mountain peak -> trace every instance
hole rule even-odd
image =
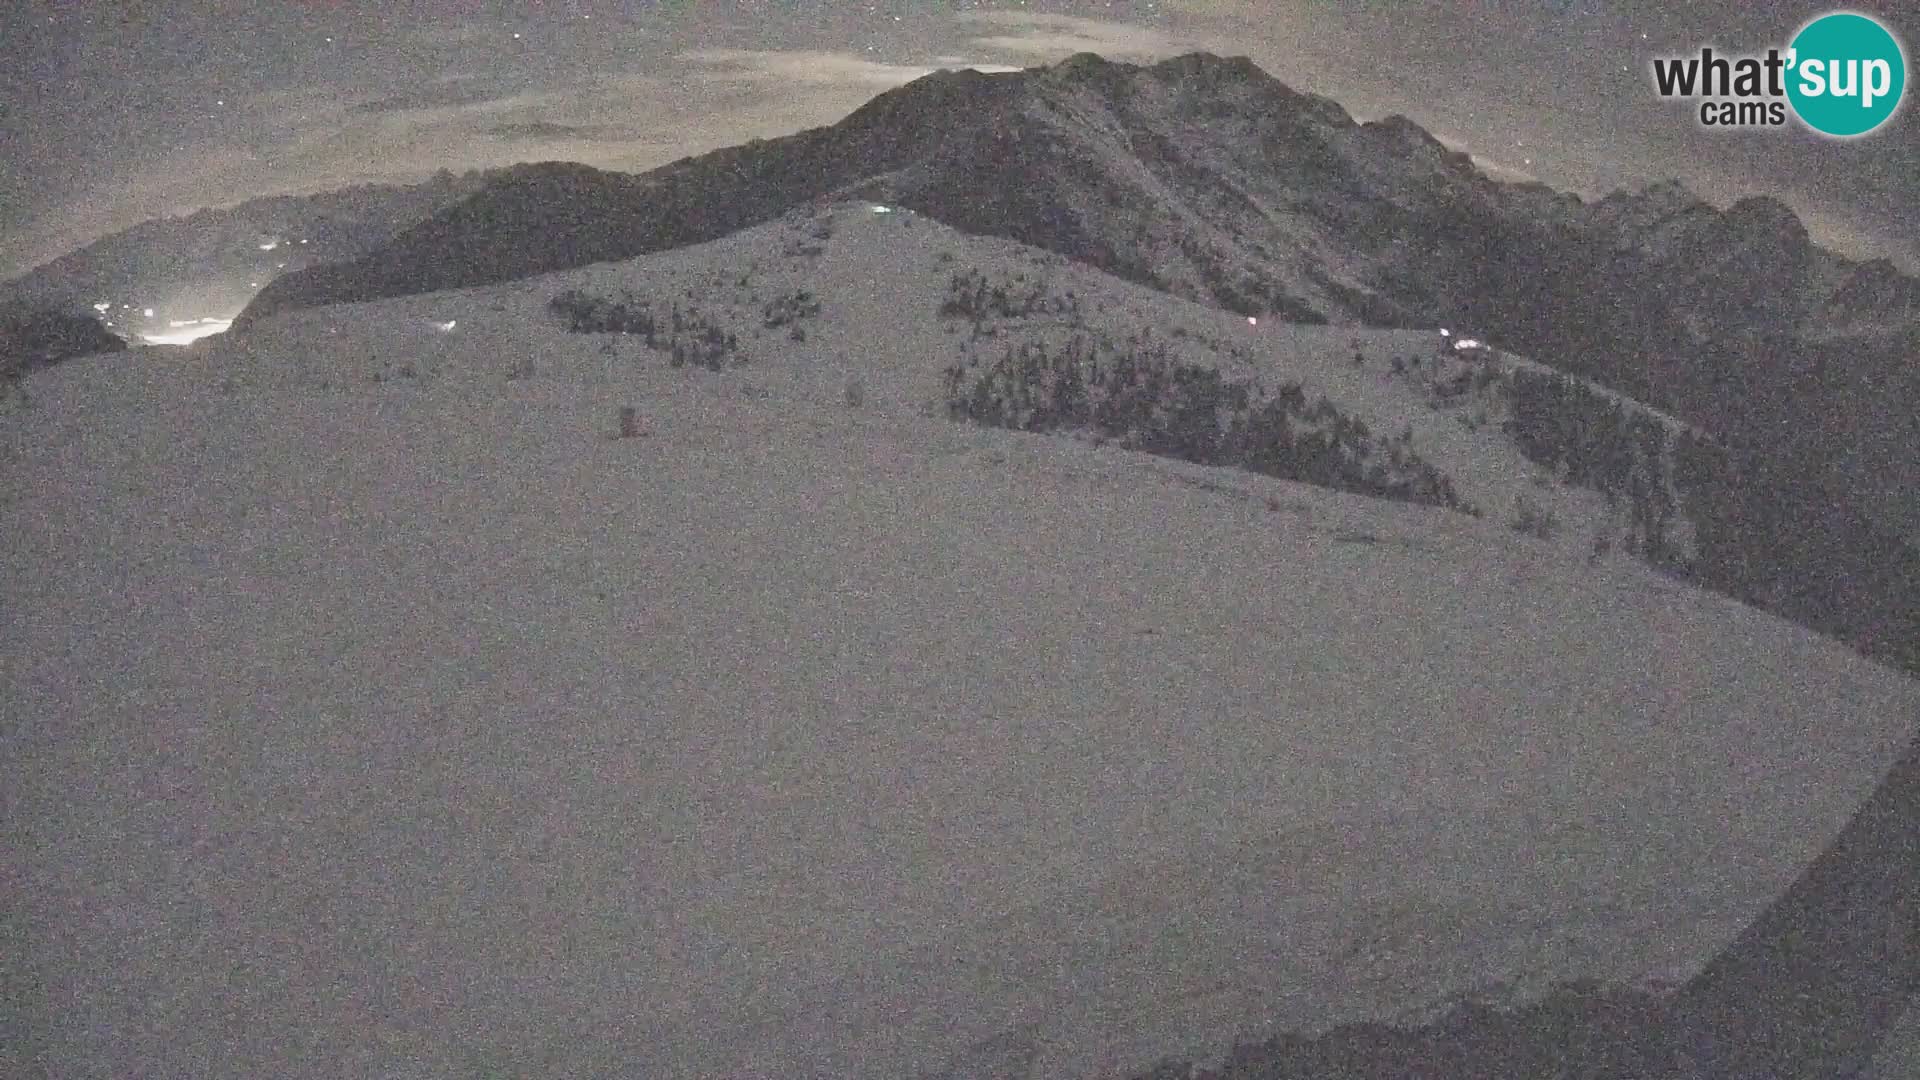
[[[1159,73],[1179,75],[1202,74],[1217,79],[1265,80],[1272,78],[1248,57],[1243,55],[1227,57],[1204,51],[1195,51],[1166,59],[1155,64],[1151,70]]]
[[[1068,74],[1086,73],[1108,71],[1122,66],[1096,53],[1089,51],[1082,51],[1068,57],[1054,65],[1056,71]]]
[[[1448,153],[1447,149],[1439,140],[1423,127],[1405,115],[1396,113],[1361,125],[1375,133],[1411,147],[1422,147]]]
[[[1621,209],[1630,208],[1655,216],[1668,216],[1708,206],[1707,202],[1676,179],[1666,179],[1648,185],[1636,191],[1623,188],[1615,190],[1603,198],[1599,205]]]
[[[1736,201],[1726,212],[1726,220],[1730,225],[1743,230],[1753,230],[1786,238],[1802,246],[1808,241],[1805,226],[1790,207],[1780,200],[1771,196],[1749,196]]]
[[[1047,83],[1068,88],[1092,88],[1108,96],[1124,93],[1127,86],[1142,70],[1136,66],[1110,60],[1093,52],[1079,52],[1049,67],[1037,69]]]

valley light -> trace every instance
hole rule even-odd
[[[109,301],[96,302],[93,306],[94,310],[103,313],[109,310],[112,306]]]
[[[226,331],[231,326],[231,320],[225,319],[202,318],[184,323],[174,322],[174,326],[182,328],[163,334],[142,334],[141,338],[147,345],[185,345],[206,337]]]
[[[1457,350],[1466,350],[1479,348],[1483,347],[1483,343],[1476,339],[1470,338],[1460,338],[1453,341],[1453,348]]]
[[[451,320],[444,322],[437,322],[434,324],[437,329],[443,332],[450,332],[457,326],[457,320]]]
[[[1444,337],[1448,337],[1451,332],[1447,329],[1442,327],[1439,331],[1440,336]]]
[[[1249,325],[1257,325],[1257,317],[1252,316],[1248,316],[1247,321]]]
[[[277,240],[276,241],[258,244],[259,250],[266,251],[271,251],[276,249],[280,245]]]
[[[155,310],[151,308],[145,308],[143,312],[144,316],[148,318],[153,318],[155,315]]]
[[[892,212],[892,207],[876,204],[870,207],[870,212],[877,214],[884,214]]]

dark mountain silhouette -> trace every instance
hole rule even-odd
[[[1774,199],[1748,198],[1720,211],[1672,183],[1589,203],[1538,186],[1498,184],[1404,117],[1358,124],[1335,102],[1291,89],[1246,60],[1195,54],[1137,67],[1083,53],[1053,66],[1003,74],[939,73],[881,95],[836,125],[689,158],[636,177],[565,164],[524,165],[358,259],[290,274],[265,289],[236,325],[292,308],[491,283],[713,239],[820,199],[862,197],[893,202],[965,231],[1017,239],[1209,306],[1304,321],[1453,326],[1631,396],[1708,432],[1718,450],[1691,462],[1690,498],[1711,517],[1713,549],[1692,577],[1898,663],[1920,662],[1920,627],[1912,613],[1920,561],[1909,545],[1920,523],[1920,366],[1920,323],[1904,305],[1920,287],[1884,263],[1855,264],[1814,246],[1792,211]]]
[[[767,220],[856,181],[903,166],[945,141],[954,122],[1013,98],[1019,83],[968,71],[933,75],[912,84],[913,94],[884,94],[836,125],[685,159],[636,177],[569,163],[526,164],[507,170],[474,196],[397,235],[392,242],[349,262],[316,267],[278,279],[256,298],[236,322],[237,328],[280,310],[487,284],[707,241]]]
[[[14,378],[36,369],[78,357],[126,350],[126,342],[108,331],[97,318],[48,308],[0,310],[0,378]]]
[[[1920,742],[1912,743],[1837,838],[1772,906],[1677,995],[1678,1015],[1692,1033],[1695,1056],[1715,1076],[1847,1077],[1864,1067],[1902,1013],[1920,1006]]]
[[[1349,1024],[1317,1036],[1284,1035],[1237,1047],[1217,1069],[1166,1063],[1140,1080],[1338,1080],[1383,1077],[1435,1080],[1472,1076],[1494,1080],[1660,1078],[1664,1080],[1830,1080],[1867,1076],[1891,1080],[1897,1066],[1882,1049],[1890,1033],[1920,1017],[1920,741],[1910,745],[1838,836],[1769,908],[1686,984],[1669,993],[1577,983],[1557,986],[1539,1001],[1509,1011],[1467,1003],[1426,1025]]]
[[[100,239],[0,285],[0,304],[86,313],[98,301],[166,309],[182,304],[193,309],[161,312],[192,317],[232,314],[258,290],[252,284],[312,265],[356,257],[392,239],[396,233],[477,192],[492,173],[473,172],[459,175],[444,171],[417,185],[363,185],[315,195],[259,198],[232,207],[152,220]]]
[[[1682,310],[1717,330],[1792,331],[1817,314],[1825,327],[1887,314],[1851,298],[1862,289],[1880,297],[1916,287],[1885,264],[1853,264],[1814,249],[1793,213],[1776,199],[1750,198],[1720,212],[1671,183],[1592,204],[1539,186],[1496,183],[1403,116],[1360,125],[1332,100],[1294,91],[1247,61],[1196,53],[1141,68],[1082,53],[1051,67],[1012,73],[940,72],[880,96],[838,124],[685,159],[635,178],[557,162],[511,169],[470,200],[345,267],[290,276],[255,303],[249,319],[282,308],[497,281],[705,240],[768,219],[808,200],[839,193],[887,198],[967,231],[1009,237],[1070,255],[1132,279],[1223,306],[1338,320],[1433,322],[1454,312],[1514,296],[1485,282],[1479,256],[1531,241],[1547,257],[1569,236],[1636,271],[1655,270]]]
[[[1053,66],[1012,73],[941,72],[884,94],[834,125],[689,158],[636,177],[554,162],[511,169],[471,197],[349,261],[289,274],[265,288],[238,325],[290,308],[487,284],[714,239],[819,198],[861,196],[897,203],[968,232],[1009,237],[1213,306],[1298,320],[1395,325],[1459,324],[1503,347],[1600,380],[1738,443],[1758,439],[1851,495],[1897,535],[1919,535],[1920,377],[1908,362],[1920,337],[1920,284],[1885,263],[1853,263],[1813,246],[1798,219],[1779,201],[1753,197],[1720,211],[1672,184],[1589,203],[1534,185],[1499,184],[1404,117],[1358,124],[1334,101],[1293,90],[1246,60],[1194,54],[1140,67],[1082,54]]]

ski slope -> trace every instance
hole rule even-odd
[[[952,334],[925,318],[952,268],[930,256],[952,237],[843,209],[842,246],[788,260],[780,232],[497,288],[295,313],[234,338],[74,362],[29,377],[30,407],[0,419],[5,809],[22,841],[14,870],[41,992],[26,1011],[54,1076],[462,1076],[1103,1075],[1281,1028],[1421,1012],[1459,992],[1525,997],[1555,978],[1682,979],[1734,935],[1831,839],[1909,739],[1920,686],[1805,631],[1620,560],[1595,564],[1485,520],[923,415]],[[563,286],[646,287],[665,297],[723,274],[771,296],[790,279],[824,299],[804,343],[766,330],[748,368],[710,373],[557,329],[541,308]],[[1422,451],[1486,486],[1520,467],[1340,357],[1352,334],[1330,327],[1274,360],[1423,422]],[[1086,277],[1074,285],[1139,318],[1185,318],[1214,336],[1258,330],[1220,313],[1138,307],[1127,287]],[[619,406],[637,409],[639,437],[609,438]]]

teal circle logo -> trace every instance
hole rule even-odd
[[[1892,117],[1902,100],[1906,79],[1906,62],[1901,44],[1886,27],[1868,16],[1843,11],[1819,17],[1802,28],[1790,45],[1787,95],[1796,114],[1814,130],[1834,137],[1853,137],[1871,132]]]

